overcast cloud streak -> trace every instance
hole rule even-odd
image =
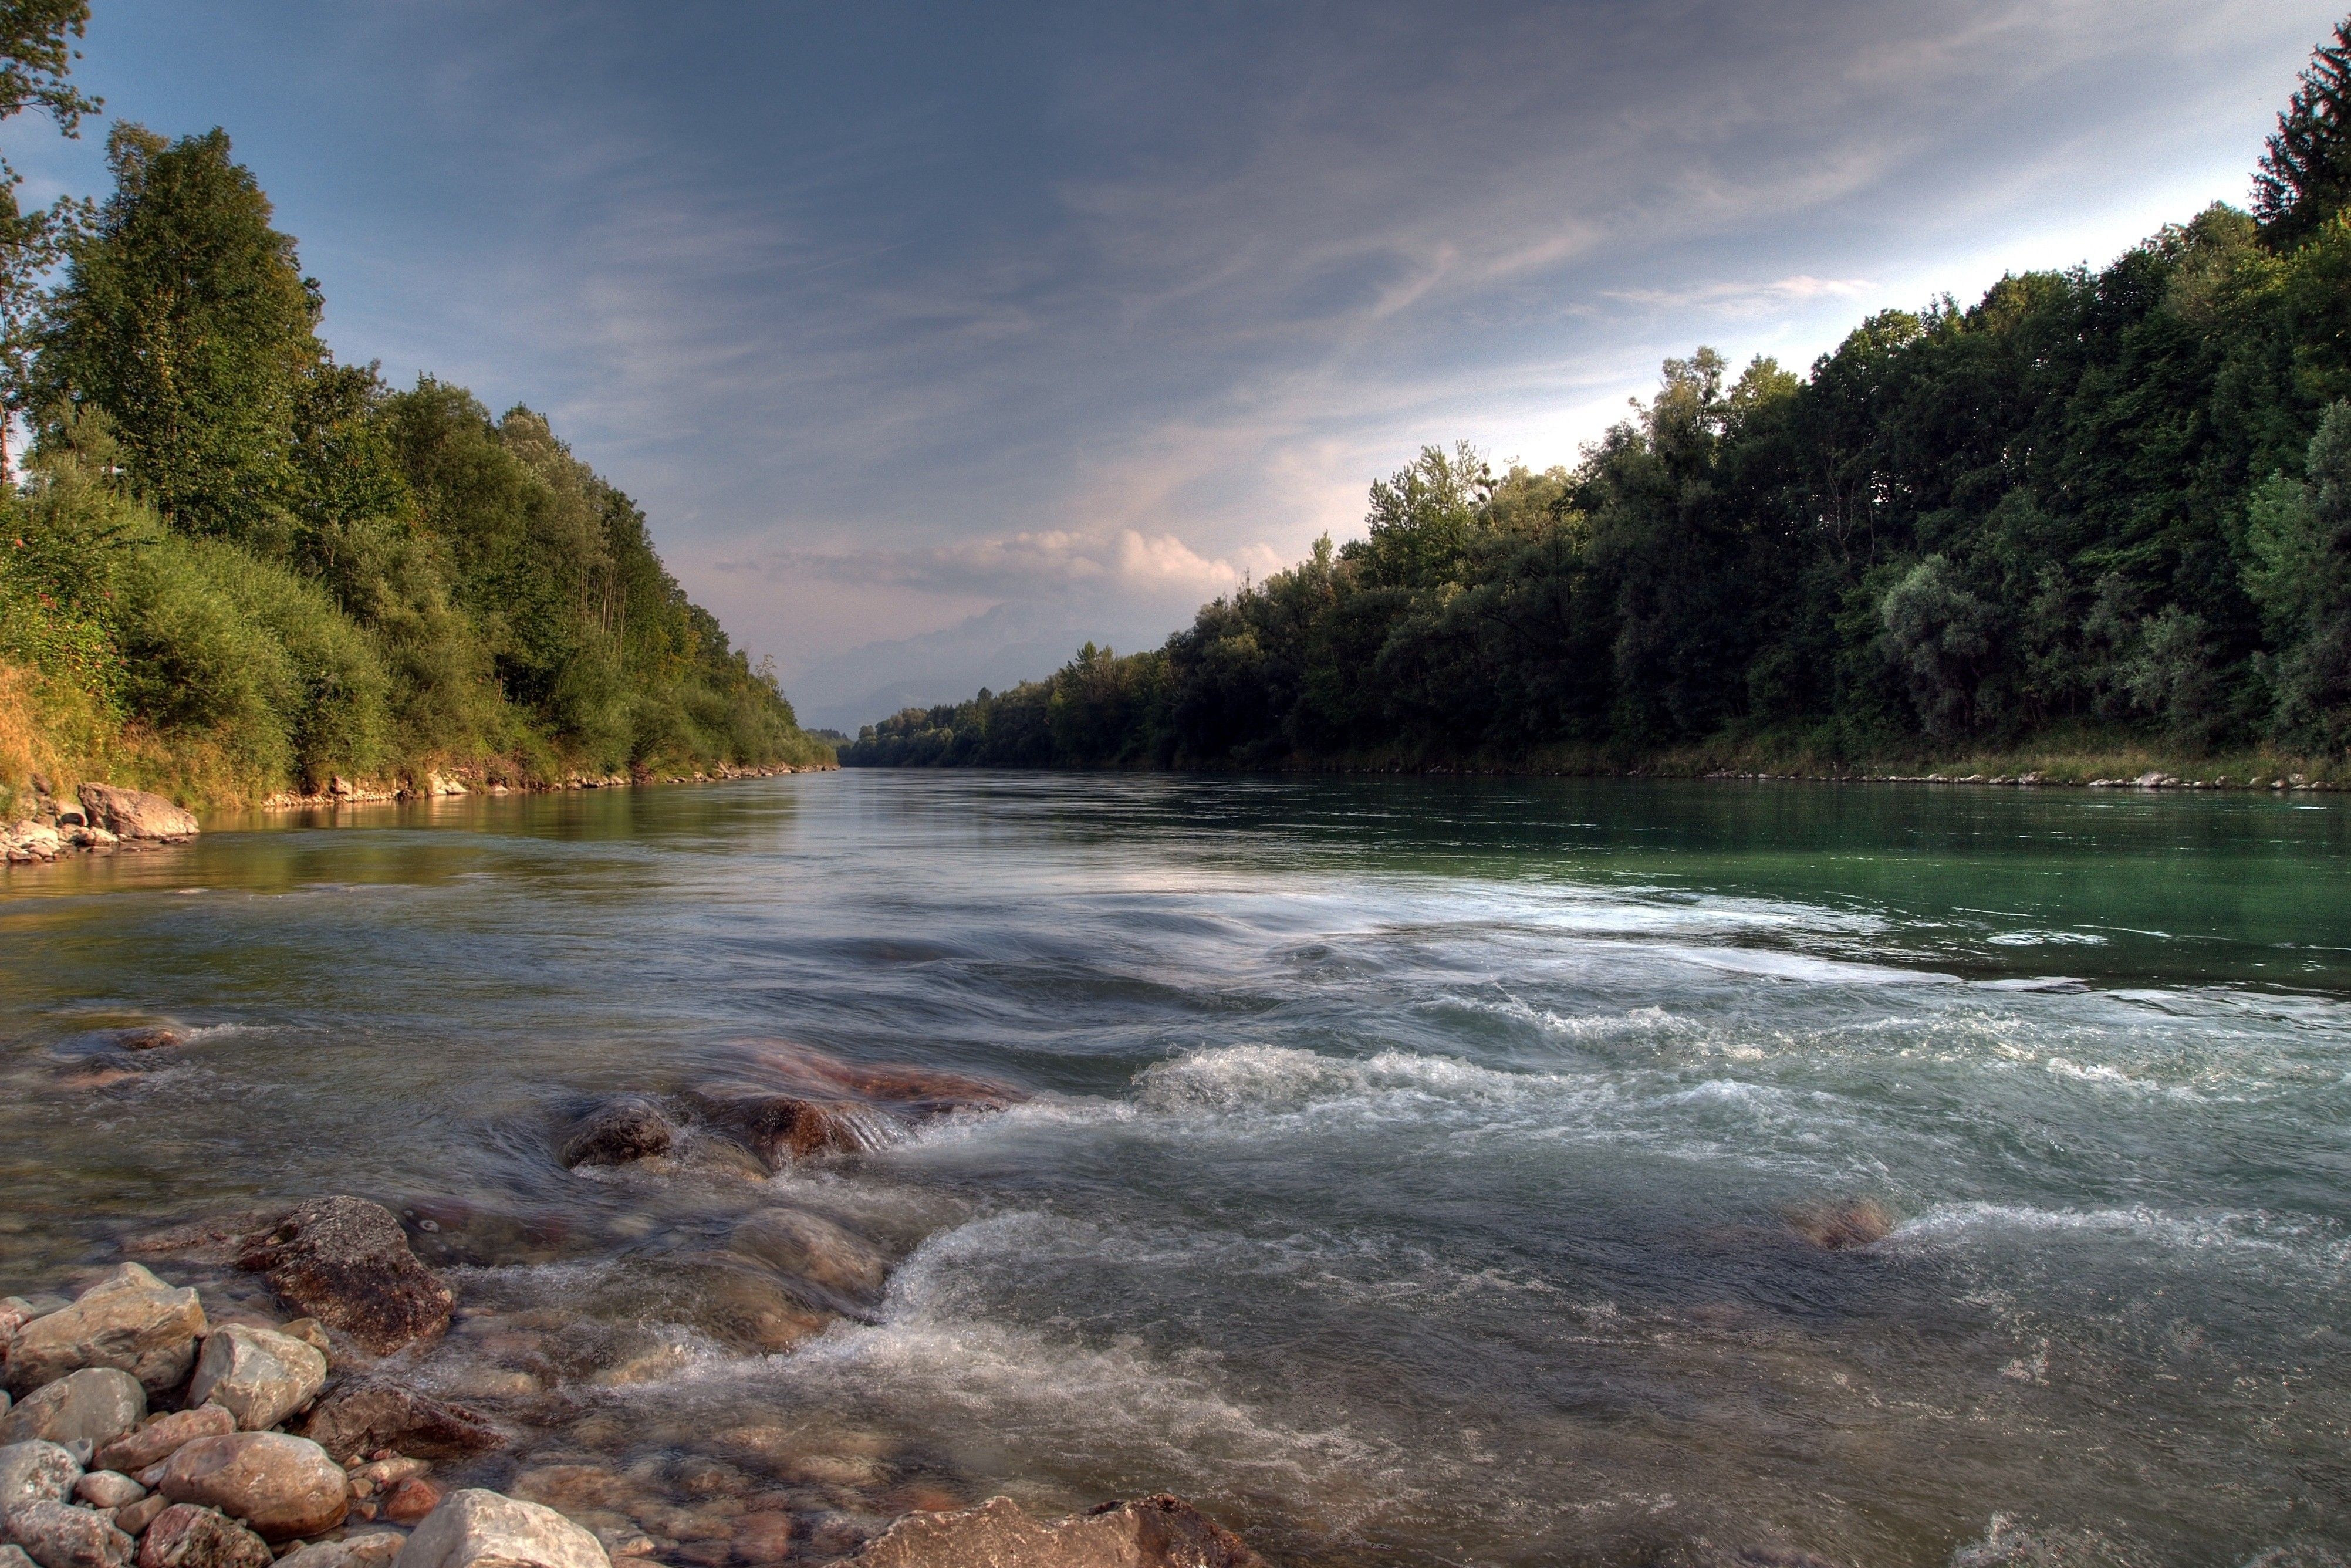
[[[547,409],[581,454],[642,500],[686,586],[788,672],[1004,607],[991,624],[1092,624],[1124,647],[1157,639],[1195,602],[1358,525],[1364,484],[1426,443],[1465,437],[1539,465],[1569,461],[1674,354],[1702,342],[1802,366],[1868,310],[1979,290],[2006,267],[2095,262],[2212,199],[2241,200],[2262,133],[2335,6],[2291,0],[1987,0],[1922,8],[1849,0],[1259,7],[559,5],[97,3],[85,73],[112,109],[174,134],[225,125],[325,286],[337,351]],[[62,152],[19,129],[10,142],[43,188],[97,189],[96,141]]]

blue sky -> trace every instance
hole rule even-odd
[[[1654,382],[1657,361],[1703,343],[1802,366],[1870,310],[1979,291],[2005,269],[2103,262],[2164,222],[2243,194],[2264,132],[2341,0],[2098,0],[1489,5],[1084,5],[169,3],[98,0],[80,75],[117,115],[173,135],[225,126],[326,289],[329,341],[404,383],[422,371],[549,412],[579,453],[641,501],[687,589],[844,718],[867,672],[952,692],[987,664],[988,641],[1085,633],[1131,647],[1163,637],[1201,599],[1359,526],[1365,484],[1427,443],[1468,438],[1501,458],[1564,463]],[[70,146],[20,120],[7,141],[37,191],[101,189],[103,124]]]

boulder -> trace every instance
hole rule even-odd
[[[167,1462],[154,1490],[173,1501],[211,1507],[244,1521],[265,1539],[278,1540],[318,1534],[342,1523],[350,1493],[346,1473],[318,1443],[276,1432],[240,1432],[227,1436],[197,1438],[181,1447]]]
[[[385,1448],[430,1459],[454,1461],[502,1447],[506,1438],[474,1411],[434,1398],[392,1381],[370,1378],[343,1380],[327,1392],[300,1427],[300,1433],[336,1456],[363,1455]]]
[[[0,1446],[0,1521],[22,1506],[39,1500],[60,1500],[68,1497],[82,1473],[82,1465],[68,1449],[52,1442],[35,1440]]]
[[[884,1145],[890,1139],[890,1124],[865,1108],[844,1103],[821,1102],[794,1095],[771,1094],[737,1096],[711,1101],[708,1106],[713,1122],[745,1145],[772,1171],[792,1163],[825,1155],[846,1154]]]
[[[19,1296],[0,1297],[0,1343],[5,1343],[5,1340],[26,1323],[41,1314],[28,1301]],[[0,1409],[5,1409],[5,1405],[0,1405]]]
[[[37,1568],[32,1559],[19,1547],[13,1544],[0,1544],[0,1568]]]
[[[136,1430],[111,1442],[97,1452],[94,1462],[99,1467],[132,1475],[165,1459],[185,1443],[198,1437],[227,1435],[236,1429],[234,1415],[219,1406],[202,1406],[153,1417]]]
[[[42,1500],[27,1503],[5,1514],[5,1527],[10,1539],[42,1568],[128,1568],[134,1543],[104,1513],[55,1500]]]
[[[94,783],[83,783],[77,791],[89,826],[105,829],[125,840],[176,841],[193,836],[200,831],[195,818],[166,799],[150,793]]]
[[[590,1532],[549,1508],[475,1488],[453,1492],[411,1535],[396,1561],[396,1568],[611,1568],[604,1548]]]
[[[325,1384],[328,1362],[320,1351],[300,1339],[271,1330],[231,1325],[216,1329],[204,1342],[186,1398],[193,1405],[212,1404],[227,1409],[244,1430],[266,1430],[313,1400]]]
[[[567,1170],[584,1166],[617,1166],[667,1153],[674,1141],[675,1128],[658,1103],[647,1098],[636,1096],[606,1104],[580,1122],[566,1140],[559,1158]]]
[[[979,1563],[990,1568],[1265,1568],[1261,1560],[1238,1537],[1179,1499],[1163,1494],[1099,1508],[1050,1523],[1036,1521],[1008,1498],[998,1497],[973,1509],[945,1512],[918,1512],[904,1516],[849,1561],[858,1568],[960,1568]]]
[[[40,1439],[62,1445],[86,1440],[95,1448],[106,1446],[132,1430],[146,1412],[146,1391],[135,1376],[110,1367],[96,1367],[72,1373],[26,1396],[0,1420],[0,1444]]]
[[[136,1051],[174,1048],[185,1043],[186,1036],[178,1030],[163,1026],[151,1026],[127,1030],[117,1036],[116,1044],[121,1049]]]
[[[261,1273],[277,1295],[328,1327],[346,1333],[373,1354],[387,1354],[415,1340],[445,1331],[455,1298],[448,1287],[414,1258],[397,1217],[381,1206],[353,1197],[340,1196],[306,1202],[268,1229],[248,1237],[237,1250],[236,1266]]]
[[[859,1302],[870,1303],[879,1298],[888,1275],[888,1260],[871,1244],[827,1218],[805,1211],[778,1207],[758,1212],[738,1225],[729,1238],[729,1249]]]
[[[275,1553],[258,1534],[212,1509],[176,1502],[160,1512],[146,1530],[138,1548],[138,1568],[269,1568]]]
[[[152,1394],[175,1388],[186,1376],[195,1356],[196,1340],[207,1327],[201,1304],[193,1289],[173,1289],[139,1264],[125,1264],[87,1290],[68,1306],[33,1319],[16,1333],[6,1349],[6,1383],[19,1396],[87,1367],[106,1367],[129,1373]]]
[[[74,1485],[74,1497],[86,1505],[96,1509],[119,1510],[140,1500],[147,1495],[146,1490],[129,1476],[115,1471],[99,1469],[86,1472]]]

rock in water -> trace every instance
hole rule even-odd
[[[856,1568],[959,1568],[984,1563],[988,1568],[1265,1568],[1261,1560],[1238,1537],[1175,1496],[1159,1495],[1099,1508],[1050,1523],[1038,1521],[1003,1496],[975,1508],[957,1511],[908,1514],[850,1560]]]
[[[1870,1245],[1886,1238],[1894,1229],[1895,1218],[1884,1206],[1869,1198],[1803,1209],[1789,1216],[1789,1223],[1799,1238],[1827,1251]]]
[[[507,1498],[486,1490],[469,1489],[455,1492],[417,1527],[396,1560],[396,1568],[611,1568],[605,1550],[590,1532],[546,1506]]]
[[[196,818],[163,798],[150,793],[94,783],[83,783],[77,790],[89,825],[110,831],[124,840],[175,841],[193,836],[200,831]]]
[[[161,1416],[101,1448],[92,1461],[100,1468],[132,1475],[169,1458],[179,1447],[200,1437],[225,1436],[236,1429],[234,1415],[219,1406],[204,1406]]]
[[[6,1514],[5,1526],[11,1540],[43,1568],[128,1568],[133,1542],[100,1512],[44,1499],[27,1504]]]
[[[406,1542],[406,1535],[395,1531],[378,1531],[349,1536],[342,1541],[313,1542],[279,1560],[287,1568],[390,1568]]]
[[[325,1355],[308,1343],[278,1332],[231,1324],[215,1330],[204,1342],[186,1399],[193,1405],[213,1404],[227,1409],[245,1430],[265,1430],[274,1427],[315,1397],[324,1385],[328,1370]]]
[[[714,1121],[743,1142],[771,1171],[795,1161],[829,1154],[846,1154],[878,1146],[886,1141],[887,1125],[872,1113],[851,1104],[820,1102],[792,1095],[754,1095],[716,1101],[711,1107]]]
[[[146,1393],[138,1379],[125,1372],[109,1368],[89,1368],[70,1374],[27,1395],[0,1421],[0,1444],[38,1439],[61,1444],[88,1441],[93,1449],[106,1446],[133,1429],[146,1412]]]
[[[203,1308],[193,1289],[172,1289],[139,1264],[125,1264],[81,1293],[72,1304],[32,1320],[17,1331],[6,1348],[6,1382],[20,1396],[86,1367],[109,1367],[128,1373],[153,1394],[177,1387],[195,1359],[195,1341],[206,1329]]]
[[[397,1218],[381,1205],[339,1195],[302,1205],[269,1229],[246,1239],[238,1250],[236,1266],[262,1273],[276,1294],[330,1328],[344,1332],[374,1354],[387,1354],[417,1339],[444,1331],[455,1299],[447,1286],[415,1259]]]
[[[428,1459],[453,1461],[504,1446],[504,1437],[475,1412],[428,1396],[399,1384],[374,1378],[340,1381],[324,1396],[299,1430],[334,1456],[364,1455],[383,1448]]]
[[[308,1439],[273,1432],[240,1432],[227,1436],[199,1438],[182,1446],[167,1462],[154,1490],[173,1502],[199,1504],[241,1519],[266,1539],[281,1540],[320,1533],[342,1523],[350,1494],[346,1473],[319,1445]]]
[[[728,1249],[860,1302],[869,1303],[878,1298],[887,1279],[888,1262],[875,1248],[840,1226],[813,1213],[776,1207],[755,1214],[737,1227],[729,1239]]]
[[[61,1500],[68,1497],[82,1473],[82,1466],[69,1450],[51,1442],[34,1440],[0,1447],[0,1521],[22,1507],[37,1500]]]
[[[174,1503],[158,1514],[143,1535],[138,1552],[138,1568],[269,1568],[274,1554],[266,1542],[257,1534],[211,1509]]]
[[[656,1102],[642,1097],[632,1097],[606,1105],[580,1122],[559,1155],[566,1169],[586,1166],[617,1166],[667,1153],[674,1139],[674,1127]]]

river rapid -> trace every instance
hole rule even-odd
[[[2351,804],[2334,797],[1637,781],[1280,780],[872,771],[220,820],[185,848],[0,873],[0,1291],[58,1291],[117,1261],[123,1239],[182,1219],[342,1191],[391,1205],[459,1294],[458,1323],[403,1366],[517,1432],[468,1477],[621,1476],[587,1502],[717,1568],[730,1500],[768,1490],[807,1516],[793,1552],[837,1556],[898,1510],[1010,1494],[1049,1513],[1164,1489],[1196,1500],[1280,1563],[2321,1564],[2351,1555]],[[954,1116],[890,1147],[759,1177],[722,1164],[567,1173],[552,1155],[568,1123],[601,1097],[737,1072],[777,1041],[999,1079],[1035,1096],[1003,1114]],[[880,1300],[779,1355],[746,1344],[691,1265],[749,1210],[789,1202],[840,1218],[896,1260]],[[1872,1203],[1892,1221],[1883,1238],[1826,1249],[1823,1228]],[[127,1057],[118,1032],[162,1021],[188,1042]],[[204,1273],[224,1301],[254,1283]]]

